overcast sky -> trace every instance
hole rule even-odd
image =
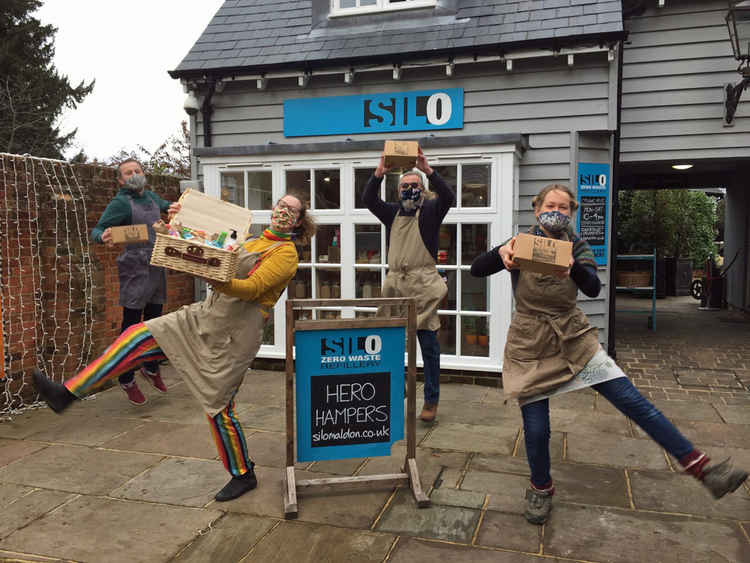
[[[224,0],[130,0],[124,3],[111,0],[45,0],[43,6],[34,16],[58,28],[55,38],[55,65],[60,73],[68,76],[72,84],[97,79],[94,90],[77,109],[66,113],[61,122],[63,132],[78,128],[73,147],[66,152],[66,157],[71,158],[82,148],[90,158],[108,158],[122,149],[131,150],[140,144],[152,151],[171,135],[179,132],[181,121],[187,118],[182,106],[185,97],[180,82],[169,77],[167,71],[177,67],[222,4]]]

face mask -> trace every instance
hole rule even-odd
[[[124,186],[128,189],[139,195],[143,193],[147,182],[145,175],[138,174],[134,174],[125,182]]]
[[[272,220],[278,227],[287,228],[293,225],[295,220],[295,216],[288,208],[282,207],[277,206],[272,213]]]
[[[540,226],[553,233],[559,233],[567,229],[570,222],[570,217],[558,211],[551,211],[540,213],[537,219]]]
[[[408,188],[401,191],[401,204],[402,208],[408,211],[412,211],[419,206],[422,196],[422,188]]]

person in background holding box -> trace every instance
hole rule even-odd
[[[166,276],[163,268],[149,265],[155,239],[152,225],[160,220],[162,211],[174,210],[173,205],[146,188],[147,180],[141,164],[133,158],[128,158],[118,164],[117,180],[120,190],[107,206],[101,218],[90,234],[93,241],[113,246],[111,227],[129,225],[146,224],[148,232],[148,242],[128,244],[117,258],[118,273],[120,285],[119,302],[123,309],[121,332],[133,325],[160,316],[166,299]],[[136,383],[133,370],[120,375],[118,380],[130,403],[141,406],[148,400]],[[166,393],[167,389],[160,375],[158,361],[152,361],[143,365],[139,371],[158,392]]]
[[[270,226],[261,237],[247,241],[240,247],[236,278],[226,283],[212,282],[214,289],[204,301],[185,306],[175,312],[131,326],[96,360],[63,384],[53,382],[35,369],[33,380],[39,394],[55,412],[61,413],[76,399],[99,390],[105,382],[146,362],[167,358],[182,377],[205,411],[221,460],[232,478],[215,496],[217,501],[228,501],[258,486],[253,463],[248,454],[244,434],[235,413],[234,397],[261,345],[263,329],[272,308],[297,271],[298,257],[292,234],[300,245],[308,244],[315,232],[315,223],[307,213],[307,203],[288,193],[274,205]]]
[[[505,394],[519,399],[523,420],[526,451],[531,474],[524,515],[530,523],[543,524],[549,516],[554,488],[550,472],[550,439],[549,396],[570,390],[591,386],[640,427],[653,439],[679,461],[686,471],[702,482],[716,499],[737,489],[747,478],[747,472],[733,468],[729,459],[709,466],[709,458],[694,447],[654,405],[644,398],[599,344],[596,327],[591,326],[582,310],[577,307],[576,300],[578,288],[588,297],[597,297],[601,288],[593,253],[588,243],[577,236],[569,226],[570,215],[577,207],[575,196],[566,185],[552,184],[542,189],[532,202],[538,224],[528,230],[533,235],[573,241],[573,256],[567,269],[548,275],[520,269],[514,259],[514,238],[476,258],[470,271],[475,277],[486,276],[507,269],[511,275],[516,307],[507,336],[502,375]]]
[[[440,225],[451,207],[455,204],[456,196],[446,182],[429,165],[420,147],[416,162],[416,168],[401,175],[398,188],[400,203],[384,202],[379,196],[379,187],[384,176],[389,170],[385,165],[385,154],[381,155],[379,165],[365,186],[362,197],[366,206],[386,227],[386,238],[388,242],[388,272],[383,288],[382,297],[417,297],[417,332],[424,364],[424,405],[420,415],[421,421],[430,422],[435,420],[439,400],[440,348],[437,334],[440,324],[437,312],[439,304],[447,293],[447,286],[437,271],[436,264]],[[428,177],[432,191],[426,191],[424,176]]]

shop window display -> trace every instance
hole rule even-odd
[[[467,164],[462,166],[461,171],[462,178],[460,199],[462,207],[486,207],[490,206],[490,164]]]
[[[341,232],[340,225],[319,225],[315,238],[316,254],[316,263],[327,263],[340,264],[341,254]]]
[[[356,264],[381,264],[381,239],[382,225],[355,225],[355,260]]]
[[[461,355],[466,356],[489,356],[489,345],[487,317],[473,316],[462,315],[461,318]]]
[[[315,209],[340,209],[340,171],[337,169],[323,169],[314,171],[315,183]]]
[[[239,206],[245,207],[245,195],[244,172],[222,172],[220,176],[220,195],[221,199]]]

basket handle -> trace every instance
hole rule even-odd
[[[221,262],[217,257],[203,258],[204,250],[198,246],[190,245],[185,253],[180,252],[177,248],[167,246],[164,251],[167,256],[181,258],[185,260],[214,267],[218,267],[221,266]]]

